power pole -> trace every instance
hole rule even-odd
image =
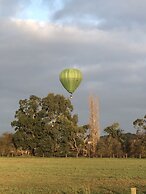
[[[98,97],[94,98],[95,97],[91,96],[89,98],[89,108],[90,112],[89,121],[89,128],[90,132],[88,144],[89,144],[90,151],[89,155],[95,156],[96,152],[97,141],[98,142],[100,138],[100,133],[99,116],[99,102]]]

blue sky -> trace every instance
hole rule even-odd
[[[69,95],[60,84],[58,76],[63,69],[70,67],[77,67],[83,72],[83,80],[80,86],[74,94],[72,101],[74,108],[74,112],[79,115],[79,124],[87,124],[89,120],[89,107],[88,103],[90,94],[100,97],[100,118],[101,130],[115,122],[119,122],[122,129],[126,131],[135,132],[132,123],[135,119],[143,117],[146,113],[146,105],[145,101],[146,97],[146,72],[146,25],[145,21],[146,15],[146,0],[135,0],[131,1],[123,0],[113,0],[109,1],[103,0],[27,0],[0,0],[0,63],[0,86],[1,90],[0,97],[0,119],[1,117],[0,129],[1,133],[7,131],[13,131],[10,124],[18,107],[18,100],[28,98],[33,94],[41,97],[45,96],[50,92],[58,93],[68,97]]]
[[[51,14],[51,9],[48,10],[45,5],[43,5],[41,0],[37,0],[34,2],[35,1],[31,1],[31,3],[28,7],[18,14],[17,13],[16,18],[18,18],[26,20],[28,19],[28,20],[32,19],[30,20],[43,21],[48,21],[51,16],[52,12]]]
[[[16,13],[16,18],[27,20],[31,20],[40,21],[50,22],[52,17],[55,12],[63,7],[63,2],[61,0],[57,0],[51,1],[47,3],[46,1],[46,3],[42,0],[31,0],[29,5],[24,9],[23,10],[23,11],[18,13],[17,15]]]

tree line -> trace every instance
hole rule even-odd
[[[0,136],[0,156],[18,156],[25,155],[51,157],[135,157],[146,158],[146,116],[140,119],[137,119],[132,123],[136,130],[136,134],[126,133],[125,134],[118,123],[114,123],[104,129],[105,135],[100,137],[97,143],[96,150],[93,155],[92,148],[92,143],[89,141],[90,137],[90,128],[89,124],[82,126],[78,126],[78,115],[73,113],[73,106],[70,100],[66,98],[62,95],[50,93],[47,97],[42,98],[32,95],[28,99],[20,100],[18,109],[15,113],[15,117],[11,124],[15,131],[14,133],[5,133]]]

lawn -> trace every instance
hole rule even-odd
[[[86,158],[35,158],[31,157],[27,158],[19,157],[9,158],[0,157],[0,194],[73,194],[113,194],[130,194],[130,187],[137,187],[137,194],[146,194],[146,159],[120,159]]]

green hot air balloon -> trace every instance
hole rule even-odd
[[[65,89],[72,95],[69,97],[73,98],[72,97],[73,92],[77,89],[80,84],[82,80],[82,74],[80,70],[76,69],[72,68],[74,69],[67,69],[63,70],[60,74],[60,81]]]

